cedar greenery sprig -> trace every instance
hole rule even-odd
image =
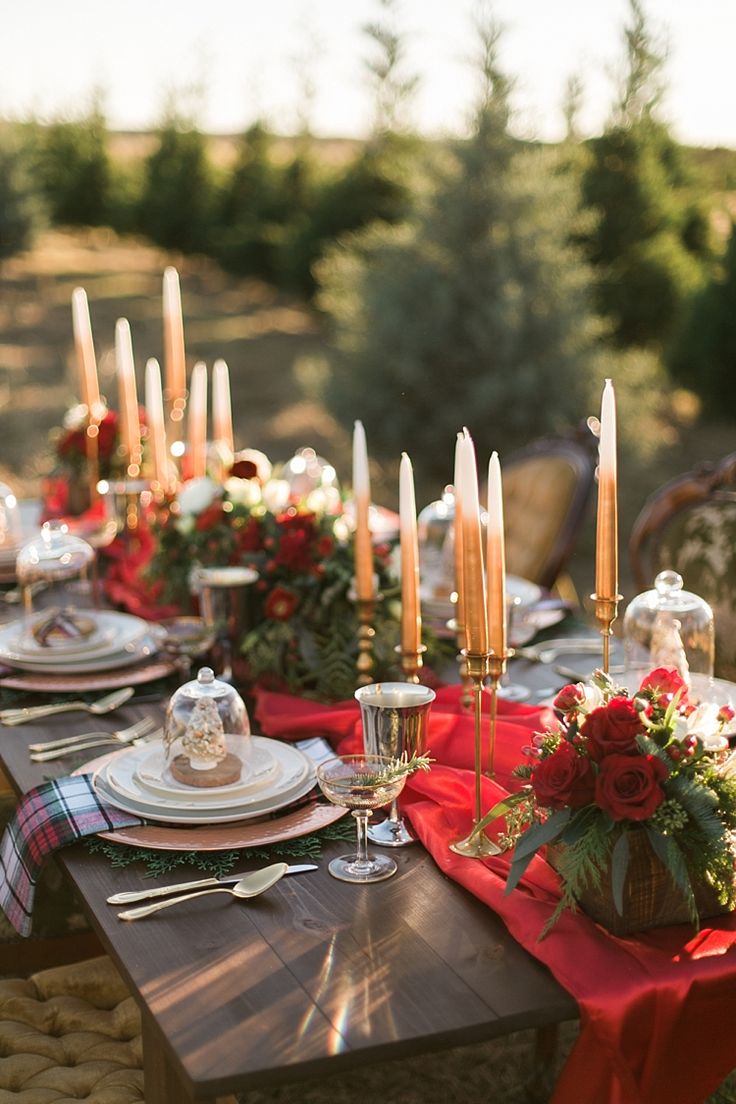
[[[425,754],[420,755],[414,754],[410,757],[406,751],[401,757],[395,758],[385,767],[379,771],[373,772],[360,771],[351,781],[352,784],[369,787],[388,785],[408,776],[418,770],[429,771],[434,760]]]

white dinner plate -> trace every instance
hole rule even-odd
[[[507,597],[513,604],[516,609],[524,609],[534,605],[541,599],[543,592],[541,587],[530,581],[514,575],[506,575],[506,591]],[[456,610],[455,604],[448,599],[437,599],[422,597],[421,601],[422,611],[428,619],[436,619],[442,621],[446,621],[454,618]]]
[[[75,656],[72,661],[61,664],[38,663],[27,659],[11,658],[0,652],[0,660],[17,669],[39,674],[61,673],[66,674],[88,674],[113,670],[132,665],[156,655],[165,634],[155,626],[150,626],[145,636],[138,642],[130,646],[129,650],[119,652],[103,657],[97,657],[84,660]]]
[[[141,618],[113,611],[91,611],[83,611],[97,622],[97,627],[94,633],[83,641],[75,641],[62,645],[47,647],[38,644],[28,632],[24,621],[18,620],[0,628],[0,660],[16,664],[29,662],[38,665],[67,666],[68,663],[83,662],[131,650],[156,628]]]
[[[262,816],[282,808],[309,793],[315,782],[315,768],[310,759],[295,747],[263,737],[252,737],[253,741],[273,754],[281,768],[280,776],[272,785],[238,800],[225,798],[217,804],[203,807],[198,798],[165,798],[149,793],[137,784],[134,775],[136,754],[143,750],[134,748],[103,766],[94,776],[94,784],[104,799],[125,810],[150,820],[179,824],[196,824],[219,823]],[[110,775],[110,766],[128,763]]]
[[[144,758],[133,764],[132,779],[138,788],[157,797],[194,801],[205,806],[230,801],[237,803],[268,786],[273,786],[278,780],[283,766],[268,746],[256,742],[254,737],[228,737],[228,749],[237,755],[241,762],[241,776],[236,782],[215,787],[194,787],[181,782],[173,774],[163,745],[154,746]],[[130,786],[130,765],[123,764],[123,775],[119,773],[118,765],[113,762],[108,769],[107,780],[120,780]]]

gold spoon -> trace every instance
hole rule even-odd
[[[150,905],[119,912],[118,918],[124,920],[134,920],[143,918],[168,907],[197,897],[214,893],[225,893],[241,899],[248,899],[263,893],[283,877],[288,868],[288,863],[280,862],[249,874],[243,878],[231,888],[220,888],[204,890],[194,893],[189,893]]]

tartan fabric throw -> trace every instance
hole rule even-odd
[[[45,858],[58,849],[97,832],[141,824],[141,819],[101,801],[94,791],[91,775],[66,776],[45,783],[25,793],[7,826],[0,845],[0,907],[19,934],[27,937],[31,932],[31,919],[36,885]]]

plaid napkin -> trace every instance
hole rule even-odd
[[[7,826],[0,844],[0,907],[19,934],[27,937],[31,931],[31,918],[36,886],[44,859],[55,850],[97,832],[141,824],[141,819],[101,801],[94,791],[91,774],[58,778],[43,784],[25,794]]]

